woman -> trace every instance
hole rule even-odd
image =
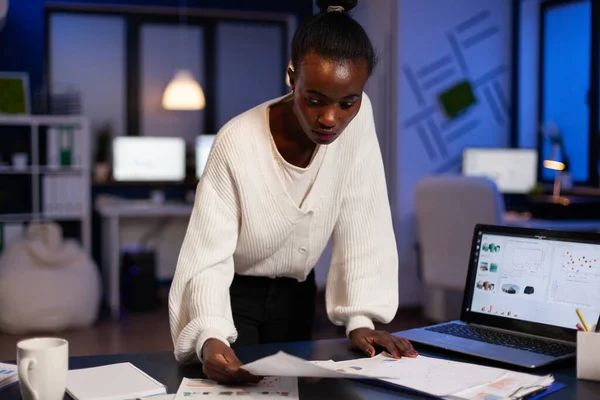
[[[304,21],[295,33],[292,44],[292,66],[288,71],[292,93],[257,106],[228,122],[217,134],[203,176],[198,185],[194,207],[180,254],[169,297],[170,321],[176,359],[182,363],[201,359],[206,376],[220,382],[254,381],[258,379],[243,370],[230,345],[310,340],[315,307],[316,290],[313,268],[332,235],[332,258],[326,289],[326,305],[329,318],[334,324],[344,326],[353,347],[373,356],[377,345],[397,357],[404,355],[415,357],[416,353],[408,341],[374,329],[373,320],[388,323],[395,315],[398,305],[398,259],[382,162],[369,99],[362,91],[377,61],[372,45],[361,26],[345,12],[356,6],[356,0],[316,2],[323,12]]]

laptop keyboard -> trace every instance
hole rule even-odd
[[[497,331],[488,329],[450,323],[448,324],[426,328],[427,330],[458,337],[470,339],[478,341],[532,352],[546,355],[556,357],[571,353],[575,351],[575,347],[537,338],[531,338]]]

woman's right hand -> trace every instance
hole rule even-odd
[[[241,368],[242,364],[231,348],[221,341],[215,338],[206,340],[202,348],[203,370],[207,377],[219,383],[226,384],[256,383],[260,381],[261,377],[255,376]]]

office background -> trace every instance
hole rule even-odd
[[[234,0],[223,1],[193,0],[174,2],[164,0],[64,1],[12,1],[0,37],[0,72],[27,73],[32,113],[51,114],[50,96],[62,94],[73,97],[66,107],[89,120],[89,152],[83,155],[90,164],[89,211],[92,258],[100,270],[106,266],[102,259],[105,233],[96,203],[104,195],[147,201],[156,190],[161,190],[169,201],[188,203],[196,183],[194,154],[198,135],[213,135],[229,118],[265,100],[287,93],[285,79],[291,36],[299,21],[315,12],[314,1]],[[543,161],[553,156],[551,143],[540,129],[552,120],[561,130],[574,188],[598,188],[598,141],[599,5],[591,0],[560,1],[550,0],[462,0],[450,2],[442,0],[362,0],[352,14],[365,27],[382,58],[366,90],[372,100],[385,165],[400,262],[400,307],[414,311],[422,302],[414,189],[425,177],[460,175],[463,167],[463,151],[468,148],[534,149],[537,156],[536,187],[530,189],[549,194],[557,172],[543,167]],[[93,173],[106,131],[112,136],[182,137],[187,147],[186,179],[176,182],[97,180]],[[188,220],[181,216],[139,217],[122,222],[119,247],[126,248],[146,238],[157,254],[156,277],[165,289],[172,274]],[[193,112],[167,111],[161,105],[161,96],[175,71],[184,67],[191,71],[205,94],[205,108]],[[28,214],[31,191],[19,175],[0,175],[1,214]],[[14,143],[25,128],[1,125],[0,145],[2,161],[9,160]],[[474,100],[456,105],[458,113],[451,116],[439,97],[461,89]],[[324,289],[330,252],[328,248],[316,267],[319,287]],[[65,236],[79,238],[83,235],[79,223],[61,222]],[[507,204],[518,203],[527,212],[527,193],[506,193]],[[11,220],[5,226],[28,222]]]

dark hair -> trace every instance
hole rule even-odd
[[[330,60],[366,61],[369,76],[377,65],[377,58],[372,44],[368,36],[360,24],[347,13],[357,5],[357,0],[317,0],[316,3],[321,12],[308,18],[302,22],[295,32],[292,42],[291,56],[293,67],[297,70],[301,60],[309,51],[314,51],[319,55]],[[327,11],[330,6],[343,7],[343,11]]]

